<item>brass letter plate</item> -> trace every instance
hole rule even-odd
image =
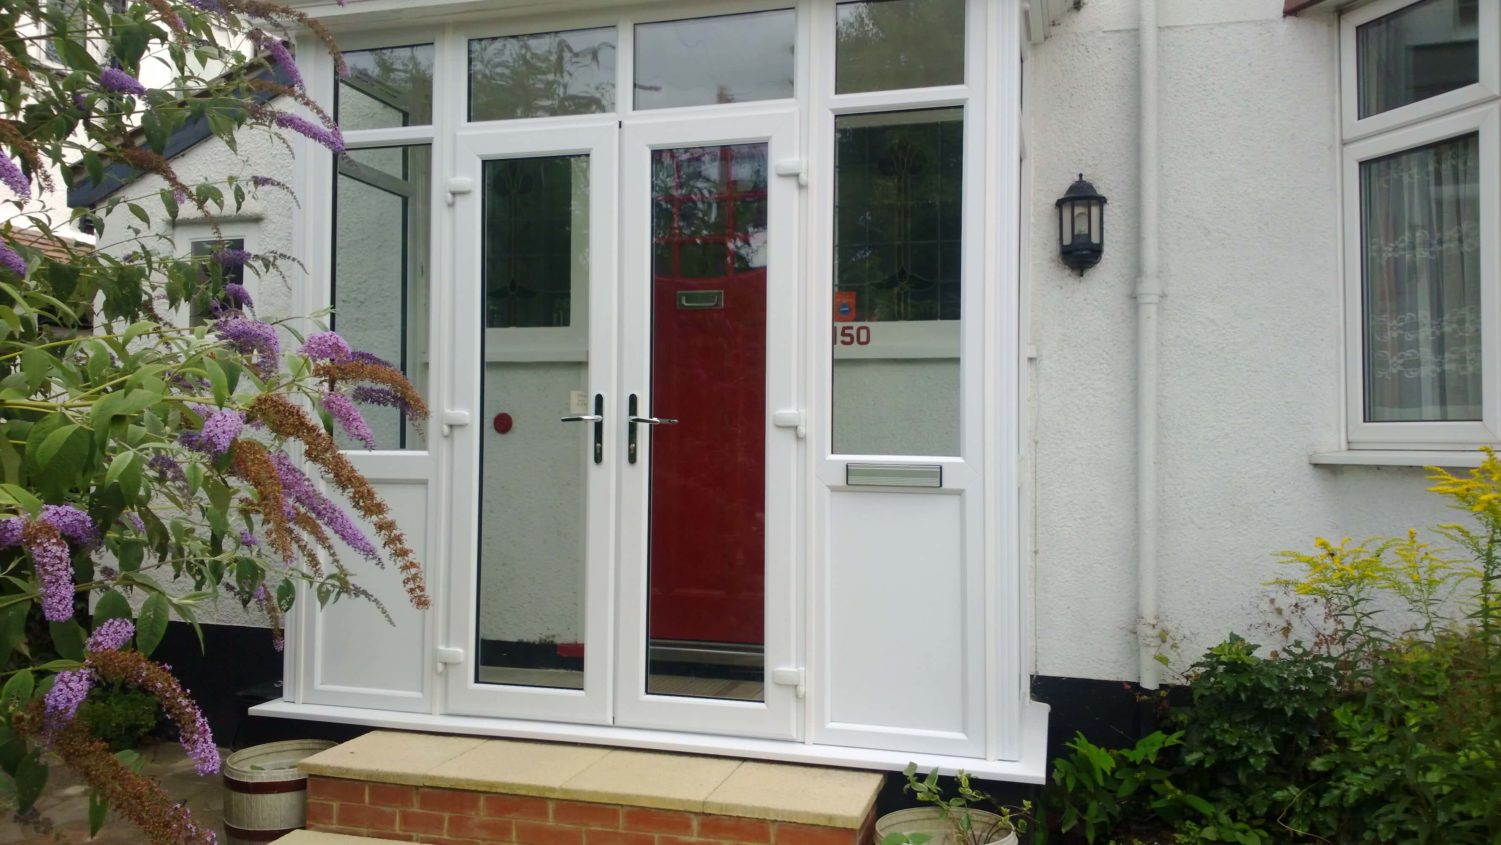
[[[942,465],[849,463],[846,468],[847,486],[875,486],[937,488],[942,488]]]
[[[677,307],[681,310],[720,309],[724,307],[724,295],[723,290],[699,290],[697,291],[681,291],[677,293]]]

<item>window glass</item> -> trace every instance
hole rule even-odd
[[[433,45],[416,45],[344,52],[344,57],[349,69],[348,76],[337,81],[335,119],[344,131],[432,124]]]
[[[1358,27],[1356,48],[1359,118],[1365,118],[1475,83],[1479,79],[1478,0],[1424,0]]]
[[[486,324],[488,328],[567,327],[572,323],[573,289],[587,285],[588,231],[588,160],[586,156],[561,156],[490,161],[485,164],[485,242]]]
[[[841,4],[836,7],[836,94],[964,83],[964,0],[866,0]]]
[[[585,596],[587,548],[586,507],[593,422],[559,420],[566,415],[597,413],[588,392],[587,309],[581,306],[589,275],[589,156],[574,155],[485,161],[483,168],[483,213],[482,274],[487,329],[483,342],[482,418],[499,424],[484,426],[480,440],[480,518],[477,616],[479,627],[477,682],[488,684],[583,689],[586,654]],[[576,328],[578,344],[547,342],[570,334]]]
[[[849,454],[957,455],[959,441],[963,143],[963,109],[949,109],[843,116],[836,119],[833,438],[834,452]]]
[[[353,150],[339,160],[335,189],[333,268],[333,327],[356,349],[372,354],[401,369],[423,395],[427,393],[430,209],[430,148],[427,144]],[[375,403],[361,407],[381,449],[425,448],[423,434],[405,422],[399,409]],[[346,448],[365,448],[339,433],[339,443]]]
[[[614,27],[472,40],[469,44],[469,120],[475,121],[612,112],[615,106],[616,35]]]
[[[635,27],[635,108],[644,109],[789,98],[794,95],[795,12],[789,9],[765,12],[646,24]]]
[[[1378,422],[1480,420],[1482,391],[1479,135],[1471,134],[1362,163],[1360,172],[1364,317],[1366,421]]]
[[[222,291],[224,285],[233,284],[244,285],[245,267],[242,262],[219,262],[212,261],[204,263],[200,271],[202,285],[192,298],[189,307],[189,326],[202,325],[215,317],[209,296],[211,289],[209,275],[217,276],[219,281],[218,289]],[[195,258],[203,258],[223,252],[243,251],[246,243],[242,237],[221,239],[195,240],[191,242],[191,255]]]

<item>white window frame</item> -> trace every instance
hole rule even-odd
[[[1343,119],[1342,180],[1347,439],[1350,449],[1385,450],[1474,450],[1483,445],[1501,444],[1501,364],[1495,364],[1501,344],[1501,276],[1501,126],[1501,4],[1480,2],[1480,74],[1475,84],[1363,119],[1358,119],[1356,49],[1356,31],[1359,26],[1414,5],[1423,0],[1379,0],[1344,16],[1341,21],[1341,108]],[[1479,133],[1481,196],[1481,340],[1483,361],[1482,418],[1476,421],[1432,422],[1366,422],[1364,345],[1363,266],[1360,170],[1362,163],[1449,139]]]

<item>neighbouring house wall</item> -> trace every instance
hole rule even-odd
[[[1251,635],[1262,620],[1268,580],[1287,574],[1271,556],[1280,549],[1311,547],[1314,537],[1397,533],[1453,518],[1425,488],[1422,469],[1313,466],[1309,453],[1340,449],[1344,389],[1338,180],[1337,25],[1333,16],[1282,17],[1282,0],[1160,0],[1161,198],[1161,401],[1158,415],[1161,487],[1160,620],[1189,660],[1234,629]],[[1135,679],[1135,305],[1131,294],[1137,272],[1137,38],[1134,1],[1098,0],[1067,16],[1027,62],[1030,166],[1029,327],[1034,344],[1032,428],[1036,671],[1042,675]],[[1108,198],[1105,260],[1081,279],[1057,262],[1055,200],[1081,170]]]

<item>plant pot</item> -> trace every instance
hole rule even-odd
[[[336,743],[319,740],[294,740],[254,746],[228,755],[223,764],[224,799],[223,808],[226,845],[257,845],[275,840],[305,825],[307,779],[298,770],[299,761],[331,747]]]
[[[879,845],[887,835],[894,833],[912,834],[917,833],[928,834],[931,838],[926,845],[970,845],[966,843],[955,843],[952,829],[941,810],[930,807],[920,807],[898,811],[881,816],[875,823],[875,845]],[[1002,818],[994,813],[970,809],[969,813],[975,829],[995,828],[995,834],[983,843],[975,843],[971,845],[1017,845],[1018,839],[1015,832],[1008,828],[996,827]]]

